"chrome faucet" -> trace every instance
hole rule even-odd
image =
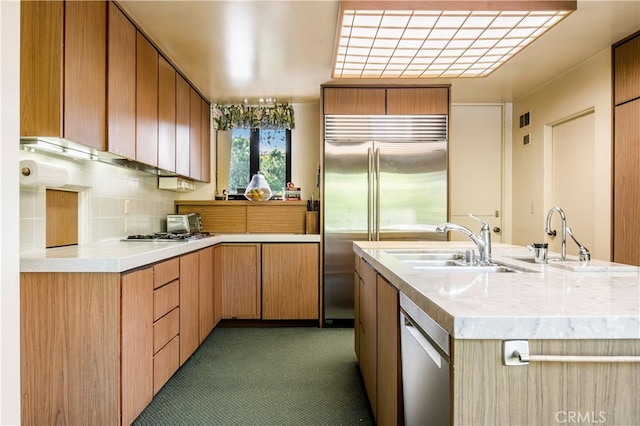
[[[583,262],[588,262],[590,259],[590,254],[589,250],[578,241],[573,234],[573,233],[570,227],[567,227],[566,230],[569,235],[578,246],[579,250],[579,260]]]
[[[470,229],[458,224],[449,222],[439,225],[436,229],[436,233],[445,233],[449,231],[457,231],[469,237],[476,245],[478,249],[480,261],[480,264],[487,265],[491,264],[491,232],[488,223],[484,222],[478,217],[470,213],[469,216],[479,221],[482,225],[479,235],[475,235]]]
[[[555,237],[557,234],[555,230],[551,230],[551,219],[554,212],[558,212],[560,216],[561,220],[562,229],[561,230],[561,258],[563,261],[566,260],[566,234],[567,230],[566,221],[566,217],[564,211],[560,207],[554,206],[549,211],[547,216],[546,223],[545,231],[547,235]]]

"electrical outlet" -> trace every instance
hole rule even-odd
[[[127,233],[128,231],[129,222],[129,218],[127,217],[125,217],[124,222],[124,232]]]
[[[129,205],[130,200],[126,199],[125,201],[124,199],[124,214],[129,214],[130,210],[130,206]]]

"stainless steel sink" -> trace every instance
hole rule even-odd
[[[390,255],[417,270],[421,271],[444,272],[498,273],[513,272],[524,272],[519,269],[499,264],[485,265],[471,265],[464,262],[464,255],[460,252],[439,252],[419,250],[384,250]]]

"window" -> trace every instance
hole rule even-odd
[[[229,182],[230,191],[233,192],[239,188],[246,188],[250,181],[252,176],[259,171],[264,175],[273,193],[279,193],[291,179],[291,131],[285,128],[277,129],[261,129],[233,128],[231,136],[231,148]]]

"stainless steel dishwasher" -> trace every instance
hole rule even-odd
[[[450,425],[450,398],[451,394],[450,383],[450,377],[449,334],[424,312],[404,294],[400,292],[400,308],[401,349],[404,408],[405,426]]]

